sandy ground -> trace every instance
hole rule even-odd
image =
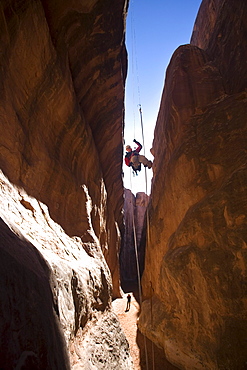
[[[141,369],[140,364],[140,350],[136,342],[137,330],[137,321],[139,309],[139,304],[135,299],[132,292],[131,295],[131,299],[130,310],[127,312],[125,311],[127,303],[127,294],[121,299],[117,299],[113,301],[113,310],[117,315],[121,324],[122,328],[124,331],[130,346],[131,355],[136,369]]]
[[[123,298],[117,299],[113,301],[113,310],[117,315],[124,331],[130,346],[130,350],[134,365],[134,370],[176,370],[177,368],[169,363],[164,356],[163,351],[158,348],[154,345],[146,338],[140,333],[137,327],[137,321],[139,313],[139,305],[137,301],[133,292],[126,292]],[[131,293],[131,299],[130,310],[126,312],[127,298],[127,293]]]

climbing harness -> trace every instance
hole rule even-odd
[[[140,162],[138,166],[136,169],[132,163],[131,162],[131,166],[133,175],[138,176],[138,171],[141,171],[141,164]]]
[[[138,175],[137,171],[141,171],[141,164],[138,159],[139,152],[132,151],[126,153],[125,158],[129,161],[136,156],[137,158],[136,160],[129,162],[128,166],[132,168],[133,175]],[[128,147],[131,148],[129,147],[131,146],[126,146],[126,150]],[[134,154],[132,153],[134,152]]]

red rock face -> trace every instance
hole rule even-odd
[[[6,369],[21,368],[70,369],[67,350],[70,349],[70,364],[84,368],[131,368],[131,361],[126,340],[111,309],[112,296],[120,296],[118,257],[122,228],[123,187],[122,182],[122,144],[124,87],[126,71],[126,56],[124,40],[126,9],[126,1],[122,0],[113,3],[108,0],[36,0],[3,0],[0,4],[0,177],[0,216],[5,221],[0,223],[0,311],[5,316],[0,325],[1,352],[0,357],[0,367]],[[43,219],[41,227],[38,220],[38,214]],[[102,339],[103,335],[109,348]],[[50,211],[45,211],[45,204]],[[24,198],[19,195],[22,190]],[[50,230],[53,236],[49,239]]]
[[[246,266],[247,262],[246,247],[246,224],[247,220],[246,195],[247,186],[246,125],[247,104],[246,83],[246,30],[247,6],[245,1],[226,1],[203,1],[195,25],[191,45],[182,46],[176,50],[169,65],[153,142],[154,164],[154,176],[149,213],[150,217],[150,239],[146,249],[145,271],[143,277],[143,290],[146,297],[139,322],[141,330],[151,339],[164,349],[168,359],[182,369],[243,369],[247,360],[246,335]]]
[[[113,7],[109,1],[26,1],[21,2],[1,1],[1,25],[1,101],[0,105],[1,121],[0,156],[0,167],[13,183],[24,187],[28,193],[47,204],[53,219],[60,224],[70,236],[80,236],[85,242],[91,241],[94,236],[99,239],[112,273],[114,285],[114,295],[119,295],[119,276],[117,255],[120,242],[120,231],[122,224],[121,209],[123,202],[121,171],[122,159],[122,126],[123,99],[126,61],[124,41],[125,1],[120,1]],[[87,202],[92,202],[93,211],[88,215]]]
[[[239,0],[233,2],[226,0],[221,1],[217,0],[208,0],[202,2],[200,11],[197,17],[191,40],[191,44],[197,46],[206,51],[210,58],[217,66],[224,80],[224,86],[227,93],[230,94],[245,90],[247,82],[247,66],[243,61],[247,51],[247,46],[244,41],[246,38],[246,11],[247,6],[246,2]]]
[[[112,280],[100,246],[96,241],[85,243],[78,237],[69,237],[60,226],[51,219],[47,207],[39,201],[27,195],[25,191],[12,185],[0,171],[0,182],[1,186],[0,197],[0,310],[1,314],[0,327],[0,368],[5,369],[23,368],[30,369],[70,369],[70,367],[88,368],[93,366],[99,369],[132,369],[128,344],[114,313],[111,309]]]

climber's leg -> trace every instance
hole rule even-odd
[[[145,156],[141,155],[139,155],[139,162],[141,163],[146,167],[151,168],[152,166],[152,161],[148,160]]]

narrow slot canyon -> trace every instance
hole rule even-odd
[[[140,313],[140,300],[141,286],[139,286],[138,275],[137,269],[139,269],[140,279],[143,272],[144,266],[146,235],[146,213],[149,200],[149,196],[143,192],[139,192],[135,196],[130,189],[124,189],[124,217],[125,231],[122,248],[120,252],[120,265],[121,287],[123,291],[123,297],[113,300],[113,310],[117,315],[130,346],[130,353],[132,357],[135,370],[158,369],[174,370],[178,368],[167,361],[163,351],[146,337],[144,337],[138,328],[138,320]],[[129,310],[127,309],[128,295],[131,296],[130,306]],[[138,264],[136,259],[138,255]],[[151,309],[150,315],[153,313]]]
[[[169,363],[166,358],[163,351],[151,342],[148,338],[144,337],[138,329],[137,322],[139,316],[140,310],[138,288],[136,284],[132,283],[124,288],[124,297],[113,300],[113,310],[117,315],[130,347],[130,352],[135,370],[157,369],[176,370],[178,368]],[[131,297],[130,310],[126,310],[128,300],[126,299],[129,293]]]
[[[144,263],[145,237],[145,230],[144,230],[146,211],[149,198],[144,192],[137,193],[135,197],[129,188],[124,190],[124,214],[125,232],[123,244],[120,254],[120,267],[121,285],[124,295],[122,298],[118,298],[113,301],[113,310],[117,315],[130,346],[130,353],[132,357],[135,370],[148,369],[162,369],[173,370],[178,369],[167,361],[162,350],[155,345],[138,330],[138,319],[140,312],[140,287],[138,283],[138,274],[137,269],[139,268],[139,274],[143,272]],[[138,264],[136,259],[135,244],[137,250],[138,260]],[[130,294],[130,304],[128,310],[128,297]]]
[[[125,162],[125,113],[126,79],[130,62],[126,48],[126,23],[129,7],[129,0],[2,0],[0,4],[0,129],[0,370],[247,370],[247,364],[247,67],[247,0],[202,0],[192,29],[190,41],[174,49],[165,72],[163,89],[150,150],[153,162],[146,169],[142,164],[140,178],[147,170],[152,179],[150,194],[126,188],[124,179]],[[157,35],[162,49],[166,47],[165,41]]]

